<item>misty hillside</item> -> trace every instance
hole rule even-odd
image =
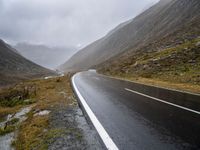
[[[14,48],[22,55],[28,59],[38,64],[47,68],[55,69],[57,67],[61,64],[62,64],[68,59],[76,52],[76,48],[72,47],[50,47],[43,45],[36,45],[25,43],[18,43]]]
[[[188,39],[189,40],[198,37],[199,30],[200,2],[199,0],[162,0],[132,20],[126,23],[122,24],[118,27],[109,33],[101,39],[93,43],[74,55],[71,59],[64,64],[61,68],[66,71],[71,71],[84,70],[95,67],[95,66],[104,62],[112,58],[112,61],[116,56],[116,60],[120,63],[117,65],[119,65],[129,58],[122,59],[123,55],[126,56],[134,55],[135,51],[141,51],[143,47],[147,47],[147,46],[160,40],[155,47],[151,48],[162,49],[163,45],[170,46]],[[104,64],[110,64],[106,67],[110,67],[111,62],[107,62]],[[145,51],[149,51],[146,48]]]
[[[20,55],[9,45],[4,42],[5,41],[0,40],[0,80],[0,86],[11,84],[24,79],[29,79],[34,77],[38,77],[54,74],[53,72],[38,65],[28,60]]]

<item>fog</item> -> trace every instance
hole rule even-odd
[[[101,0],[97,1],[91,0],[0,0],[0,37],[10,43],[15,44],[21,42],[26,42],[34,44],[42,44],[50,46],[57,46],[78,47],[79,49],[85,46],[95,40],[103,36],[110,30],[122,22],[135,17],[137,15],[142,11],[157,1],[158,0]]]

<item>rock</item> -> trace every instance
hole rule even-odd
[[[155,63],[161,58],[154,58],[156,59],[152,59],[152,62]]]
[[[196,61],[194,60],[189,60],[188,63],[196,63]]]
[[[196,46],[200,47],[200,41],[196,43]]]
[[[161,67],[161,65],[160,64],[156,64],[156,67]]]
[[[44,110],[39,112],[35,114],[33,115],[35,116],[42,116],[47,115],[51,112],[47,110]]]
[[[136,67],[138,65],[138,61],[137,60],[133,66],[134,67]]]
[[[145,65],[144,64],[143,69],[145,69],[149,68],[149,65]]]

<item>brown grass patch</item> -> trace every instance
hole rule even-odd
[[[46,80],[43,79],[39,80],[33,80],[24,82],[17,85],[13,87],[13,89],[19,89],[23,87],[29,88],[30,87],[34,87],[34,94],[31,94],[30,98],[35,100],[35,102],[30,113],[28,113],[27,117],[29,118],[21,124],[18,130],[18,135],[16,139],[13,143],[13,144],[16,148],[16,150],[28,150],[33,149],[42,150],[47,149],[47,146],[46,139],[50,137],[51,133],[52,133],[56,132],[49,128],[49,117],[48,115],[40,116],[34,116],[35,113],[44,110],[53,110],[59,107],[60,106],[66,106],[70,104],[76,104],[76,100],[73,96],[73,94],[70,83],[70,77],[68,74],[67,76],[48,79]],[[19,106],[9,107],[0,107],[0,116],[5,116],[8,114],[14,113],[18,111],[24,105],[17,105]],[[9,88],[9,90],[12,90],[12,88]]]
[[[66,106],[75,102],[75,100],[73,97],[73,93],[71,89],[70,82],[70,76],[64,76],[66,77],[51,78],[53,79],[43,80],[38,80],[30,81],[23,84],[33,84],[35,85],[37,89],[37,93],[35,97],[36,100],[37,98],[37,102],[29,115],[28,119],[24,122],[20,128],[18,137],[14,144],[15,145],[17,150],[21,150],[25,149],[27,150],[35,148],[39,150],[47,149],[47,146],[46,139],[49,138],[49,133],[53,132],[49,128],[49,119],[48,115],[42,116],[34,116],[33,113],[37,111],[44,110],[49,110],[56,109],[58,105],[59,106]]]

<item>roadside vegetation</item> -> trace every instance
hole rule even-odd
[[[0,122],[5,122],[4,125],[0,126],[0,135],[4,135],[14,131],[17,127],[17,123],[19,120],[19,118],[13,118],[16,113],[22,108],[28,105],[30,105],[36,102],[34,98],[36,95],[36,91],[35,86],[31,85],[32,86],[28,85],[20,84],[11,88],[1,89],[0,92]],[[10,113],[10,117],[8,120],[8,116]]]
[[[169,46],[165,48],[162,48],[158,50],[146,52],[141,51],[135,52],[135,55],[130,58],[126,60],[121,64],[114,62],[110,68],[109,65],[102,67],[98,72],[108,75],[135,81],[153,85],[163,86],[168,88],[172,88],[196,93],[200,93],[200,39],[199,37],[192,40],[187,40],[176,45]]]
[[[50,113],[60,107],[77,105],[77,103],[73,95],[70,84],[70,76],[61,77],[53,78],[45,80],[33,80],[21,83],[9,88],[3,89],[0,92],[0,118],[1,118],[0,122],[5,122],[9,114],[11,119],[6,122],[4,126],[0,128],[0,137],[11,132],[15,131],[16,137],[12,143],[16,150],[32,150],[30,149],[44,150],[48,148],[48,144],[54,141],[51,140],[65,133],[62,129],[58,128],[52,128],[50,125]],[[11,118],[24,107],[28,107],[32,109],[26,113],[26,119],[25,119],[19,123],[19,118]],[[72,132],[77,132],[69,128],[68,133]],[[78,137],[82,134],[77,133]]]

